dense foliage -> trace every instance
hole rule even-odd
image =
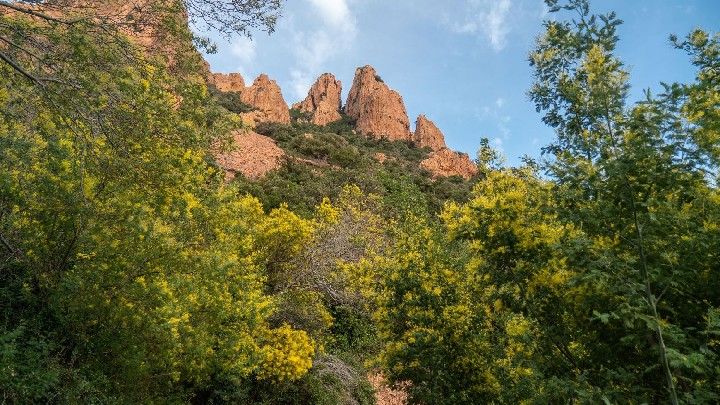
[[[477,153],[481,174],[469,182],[456,178],[433,178],[418,165],[429,151],[408,143],[370,140],[353,132],[349,117],[323,127],[312,125],[296,110],[291,125],[262,124],[255,131],[273,138],[288,154],[283,166],[259,181],[239,177],[226,184],[209,150],[227,144],[228,134],[242,126],[237,114],[250,110],[237,96],[206,84],[198,54],[181,46],[182,58],[153,57],[118,31],[121,27],[74,13],[37,16],[26,12],[1,14],[0,113],[0,389],[4,403],[155,403],[370,404],[376,402],[367,375],[379,373],[408,392],[411,403],[667,403],[712,404],[720,402],[720,194],[717,180],[720,155],[720,37],[698,30],[673,44],[689,54],[699,73],[693,83],[665,85],[663,93],[632,104],[628,100],[628,73],[614,53],[620,21],[613,15],[593,16],[586,0],[546,0],[552,15],[529,58],[536,82],[528,94],[558,138],[544,149],[544,160],[506,168],[485,140]],[[227,10],[247,15],[238,31],[259,25],[272,30],[279,2],[187,1],[171,4],[202,7],[201,19]],[[186,40],[189,36],[158,2],[147,19]]]
[[[355,184],[364,191],[383,197],[390,217],[400,215],[407,210],[426,213],[438,213],[446,200],[467,201],[474,180],[466,181],[459,176],[432,178],[430,173],[418,165],[431,152],[429,148],[419,148],[410,142],[392,142],[385,139],[373,140],[355,133],[353,120],[345,116],[340,120],[322,127],[304,122],[295,110],[296,116],[291,125],[272,124],[261,124],[255,131],[272,138],[289,154],[282,168],[257,181],[238,180],[236,185],[260,199],[266,208],[273,208],[286,203],[292,210],[305,216],[310,215],[314,207],[325,197],[335,198],[346,184]]]
[[[412,401],[426,403],[717,403],[720,398],[720,369],[718,365],[719,262],[718,116],[720,112],[719,37],[697,30],[675,46],[688,52],[698,71],[695,83],[666,85],[664,93],[633,104],[627,103],[628,74],[614,53],[619,22],[614,14],[592,16],[587,0],[548,1],[551,12],[572,17],[569,21],[550,19],[529,58],[537,79],[529,94],[546,123],[557,131],[557,140],[544,149],[545,159],[514,170],[499,167],[492,152],[480,150],[485,176],[477,185],[468,204],[449,204],[441,214],[446,241],[415,229],[397,241],[396,256],[378,267],[381,281],[376,289],[379,327],[385,343],[380,358],[392,381],[409,381]],[[458,242],[471,252],[459,255]]]

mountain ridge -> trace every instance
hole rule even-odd
[[[321,127],[342,120],[343,114],[355,121],[354,130],[370,139],[384,139],[411,143],[419,148],[429,147],[432,151],[419,165],[431,172],[433,177],[461,176],[467,181],[478,173],[477,167],[466,153],[455,152],[447,148],[442,131],[422,113],[415,122],[415,130],[411,131],[410,123],[402,97],[397,91],[391,89],[380,77],[371,65],[356,68],[355,76],[344,105],[341,98],[342,84],[331,72],[320,75],[311,87],[306,98],[289,108],[283,97],[281,88],[265,74],[260,74],[251,87],[245,87],[245,80],[240,73],[209,73],[208,82],[224,93],[239,93],[240,100],[255,110],[240,114],[243,121],[253,127],[266,123],[290,124],[290,111],[296,111],[301,122],[310,122]],[[252,171],[252,177],[257,177],[257,173]],[[222,169],[229,169],[219,162]]]

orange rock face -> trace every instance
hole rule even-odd
[[[341,105],[341,95],[342,85],[341,81],[336,80],[335,76],[329,73],[325,73],[318,78],[311,88],[307,97],[301,102],[293,105],[293,109],[297,109],[304,113],[308,113],[312,114],[311,120],[314,124],[321,125],[326,125],[331,122],[341,119],[340,111]]]
[[[413,134],[413,142],[419,147],[429,147],[434,150],[439,150],[447,147],[446,146],[443,134],[432,121],[429,120],[422,114],[418,116],[415,125],[415,131]]]
[[[284,151],[276,145],[274,141],[270,138],[253,132],[244,132],[238,131],[233,134],[235,143],[234,149],[228,152],[220,153],[216,153],[216,160],[218,164],[226,173],[225,177],[228,181],[234,178],[237,173],[241,173],[245,176],[252,179],[257,179],[263,177],[270,171],[280,167],[282,159],[285,155]]]
[[[430,154],[427,159],[421,161],[420,166],[426,169],[432,173],[434,177],[442,176],[447,177],[455,175],[461,176],[467,180],[471,178],[478,173],[477,165],[470,160],[469,155],[465,153],[455,152],[447,148],[443,148]]]
[[[255,123],[264,122],[274,122],[286,124],[290,124],[289,108],[282,95],[281,89],[274,80],[270,80],[267,75],[261,74],[255,80],[251,86],[244,89],[240,94],[241,101],[258,109],[259,111],[248,113],[247,117],[243,114],[243,119],[251,118]]]
[[[223,92],[242,92],[245,88],[245,83],[243,78],[240,73],[232,73],[228,74],[218,73],[211,73],[208,78],[209,82],[215,85],[217,89]]]
[[[390,140],[399,141],[410,141],[411,137],[409,121],[402,97],[395,91],[390,89],[371,66],[365,66],[356,70],[352,86],[349,92],[344,112],[349,116],[357,120],[356,127],[357,131],[367,136],[372,134],[376,137],[386,137]]]

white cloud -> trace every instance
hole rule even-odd
[[[309,0],[313,5],[320,13],[320,14],[325,21],[330,24],[337,27],[346,27],[354,29],[355,23],[348,6],[346,0]]]
[[[299,99],[304,99],[308,91],[312,84],[314,79],[311,75],[304,71],[293,69],[291,72],[291,79],[292,91],[295,96]]]
[[[257,43],[246,37],[235,36],[230,42],[230,53],[232,56],[231,62],[233,66],[229,66],[220,71],[224,71],[235,72],[240,73],[245,80],[250,80],[252,83],[252,78],[247,74],[252,68],[255,63],[255,59],[257,55]]]
[[[512,134],[509,126],[512,120],[510,115],[505,114],[501,111],[507,102],[502,98],[497,98],[492,105],[486,105],[480,108],[476,108],[475,113],[475,117],[480,121],[488,121],[494,123],[498,136],[493,139],[493,142],[499,145],[494,148],[501,150],[502,148],[502,141],[510,139]]]
[[[248,38],[246,37],[237,37],[232,40],[231,48],[231,52],[235,59],[236,66],[232,71],[241,73],[241,74],[245,80],[252,80],[252,78],[246,76],[248,69],[253,63],[255,61],[257,48],[257,44]]]
[[[512,0],[470,0],[466,8],[464,21],[460,22],[456,22],[453,26],[454,32],[477,35],[489,42],[490,46],[496,51],[502,50],[505,46],[507,42],[507,36],[511,30],[509,19],[512,5]]]
[[[238,58],[242,63],[249,63],[253,61],[256,55],[256,43],[250,39],[246,37],[236,37],[233,41],[231,50],[232,54]]]
[[[504,153],[503,144],[503,140],[497,137],[496,137],[492,139],[491,143],[491,147],[497,151],[502,154]]]
[[[291,79],[292,97],[299,100],[305,98],[309,89],[316,77],[323,73],[327,61],[350,48],[356,36],[356,21],[348,4],[348,0],[307,0],[312,6],[306,18],[300,19],[301,25],[293,29],[293,52],[296,60],[290,69]]]

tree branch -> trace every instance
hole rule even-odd
[[[0,0],[0,7],[6,7],[19,12],[30,15],[47,20],[48,21],[69,25],[72,25],[77,23],[83,21],[83,18],[79,18],[71,20],[67,20],[61,19],[42,13],[33,10],[20,7],[12,3],[6,1]]]
[[[18,260],[23,260],[23,256],[24,256],[22,252],[16,249],[11,245],[9,243],[5,238],[3,234],[0,233],[0,241],[9,253]]]
[[[17,44],[8,38],[4,36],[0,35],[0,41],[2,41],[15,48],[37,59],[42,59],[42,57],[33,52],[18,44]]]
[[[24,69],[12,60],[11,58],[1,51],[0,52],[0,59],[7,63],[9,65],[16,71],[30,80],[40,85],[43,85],[42,81]]]

